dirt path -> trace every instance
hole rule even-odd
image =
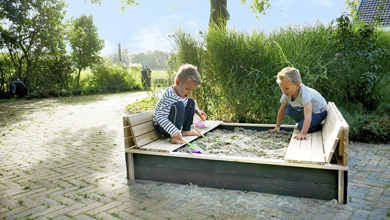
[[[146,92],[82,97],[62,98],[0,103],[0,219],[223,219],[389,219],[387,211],[390,207],[390,145],[350,144],[348,205],[337,204],[334,200],[330,201],[274,195],[254,192],[198,187],[194,185],[186,185],[144,181],[127,181],[123,144],[122,116],[127,105],[146,96]]]

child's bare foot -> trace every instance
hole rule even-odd
[[[189,131],[182,131],[182,136],[195,136],[199,137],[201,135],[195,131],[191,130]]]
[[[182,144],[182,141],[180,140],[174,139],[172,136],[169,140],[171,143],[176,144]]]

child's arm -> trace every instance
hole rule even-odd
[[[285,115],[285,113],[284,109],[285,109],[287,105],[285,104],[281,104],[281,105],[278,112],[276,127],[273,129],[269,129],[268,132],[279,132],[280,130],[280,126],[283,119]]]
[[[295,138],[298,140],[307,140],[307,138],[306,136],[310,126],[312,118],[312,106],[311,101],[304,105],[304,121],[300,134],[294,137]]]

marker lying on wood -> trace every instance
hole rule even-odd
[[[199,151],[187,151],[187,153],[191,153],[200,154],[202,153]]]
[[[203,149],[196,145],[192,144],[191,144],[187,142],[182,139],[180,140],[182,141],[193,149],[197,151],[199,151],[203,153],[204,153]]]
[[[195,129],[204,139],[205,137],[196,127]]]

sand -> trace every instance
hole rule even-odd
[[[199,138],[191,143],[201,147],[205,152],[201,154],[224,156],[252,157],[283,160],[292,134],[292,132],[287,132],[283,131],[276,133],[269,133],[265,131],[258,131],[240,128],[236,128],[232,131],[221,129],[217,129],[211,132],[205,134],[205,138]],[[187,153],[187,151],[194,151],[193,149],[186,145],[176,150],[176,152],[180,152]]]

